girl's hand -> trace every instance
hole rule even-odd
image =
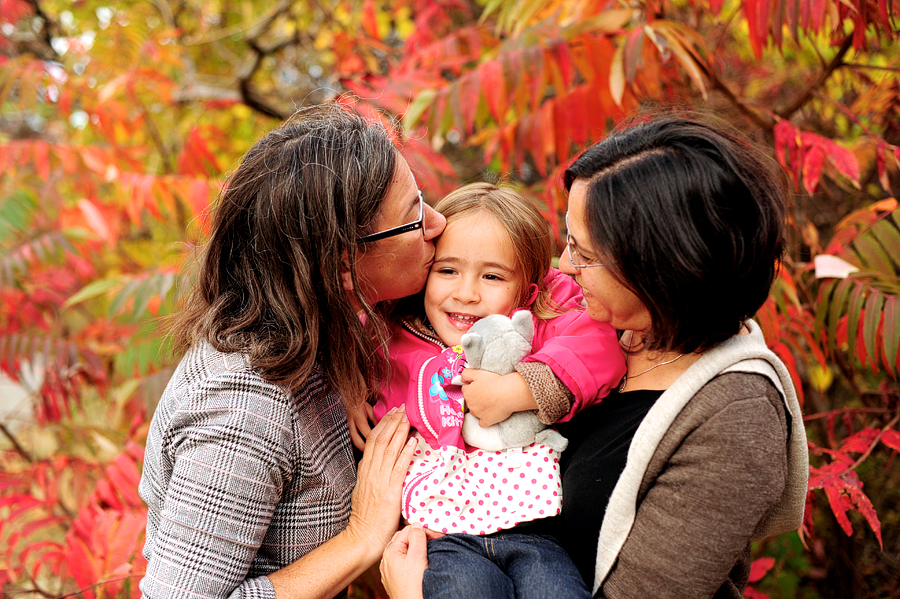
[[[366,440],[363,456],[358,469],[358,481],[351,497],[351,514],[346,532],[369,549],[373,562],[382,551],[399,525],[400,515],[401,489],[416,446],[416,438],[409,438],[410,426],[403,407],[390,411],[371,431]]]
[[[509,417],[514,412],[538,409],[530,389],[522,376],[516,372],[502,376],[489,371],[467,368],[462,371],[462,390],[467,410],[479,418],[481,427],[487,427],[500,422]]]
[[[424,572],[428,565],[425,529],[417,524],[406,527],[395,534],[383,553],[383,557],[379,568],[384,586],[391,599],[422,599],[422,584]]]
[[[366,440],[372,431],[372,425],[375,421],[373,406],[365,402],[360,405],[352,407],[345,404],[351,439],[355,447],[364,452]]]

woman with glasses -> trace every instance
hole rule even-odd
[[[386,347],[384,303],[422,290],[445,219],[424,204],[411,172],[385,129],[336,104],[305,109],[254,144],[229,180],[213,212],[210,235],[201,255],[199,277],[174,325],[175,338],[186,353],[165,390],[150,426],[140,493],[149,508],[144,554],[149,564],[139,588],[146,597],[334,597],[378,559],[399,523],[401,486],[416,442],[408,440],[409,425],[402,409],[390,413],[375,427],[357,426],[367,443],[357,470],[347,418],[365,423],[365,403],[373,383],[384,376],[385,364],[373,347]]]
[[[802,417],[789,376],[783,364],[768,350],[753,316],[766,299],[782,254],[786,213],[783,187],[765,160],[745,141],[719,128],[681,118],[664,116],[621,129],[583,153],[566,172],[568,247],[560,266],[581,284],[590,316],[621,331],[620,344],[626,355],[626,373],[615,392],[558,429],[570,442],[563,456],[563,506],[560,518],[542,523],[569,553],[596,597],[740,597],[748,579],[751,541],[797,528],[803,517],[808,459]],[[397,534],[383,556],[382,575],[393,598],[415,597],[424,563],[422,530],[407,528]]]

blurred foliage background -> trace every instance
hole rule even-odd
[[[0,388],[0,586],[15,597],[138,597],[145,509],[136,492],[148,420],[178,357],[167,346],[162,323],[189,282],[191,257],[203,238],[205,211],[249,145],[302,105],[334,100],[349,103],[372,118],[403,123],[402,149],[429,201],[472,179],[500,176],[523,189],[558,231],[566,201],[558,179],[568,161],[623,120],[651,106],[698,110],[740,130],[778,160],[793,185],[790,251],[770,299],[757,316],[771,346],[789,366],[804,404],[812,461],[806,520],[800,531],[759,543],[747,597],[900,597],[900,508],[898,348],[900,344],[900,217],[895,198],[900,187],[900,8],[897,0],[346,0],[121,0],[0,0],[0,369],[12,383]],[[353,597],[385,596],[372,570],[350,588]]]

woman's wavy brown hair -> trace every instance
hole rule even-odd
[[[257,141],[229,179],[212,213],[210,238],[201,251],[199,277],[172,326],[173,337],[180,350],[204,340],[219,351],[244,353],[263,378],[293,391],[303,384],[318,362],[324,375],[351,405],[366,399],[368,386],[382,375],[386,366],[373,345],[385,347],[387,334],[382,316],[361,295],[354,264],[361,249],[356,239],[370,232],[394,174],[399,157],[387,129],[338,104],[324,104],[300,110],[286,122]],[[357,308],[342,284],[341,269],[350,269]],[[357,307],[366,315],[362,322]]]

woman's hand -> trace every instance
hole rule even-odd
[[[347,415],[351,439],[355,447],[364,452],[366,440],[371,433],[372,429],[372,425],[375,421],[374,410],[372,406],[365,401],[361,404],[353,407],[345,404]]]
[[[371,431],[366,440],[364,453],[358,468],[358,481],[351,497],[351,514],[346,532],[368,549],[373,562],[382,551],[399,525],[400,513],[401,489],[416,446],[416,438],[409,438],[410,426],[403,407],[390,411]]]
[[[391,599],[419,599],[423,598],[422,589],[422,584],[424,572],[428,565],[425,529],[417,524],[406,527],[396,533],[384,551],[382,560],[379,568],[384,586]]]
[[[527,384],[522,376],[516,372],[501,376],[490,371],[466,368],[461,372],[462,390],[467,410],[479,418],[481,427],[487,427],[507,419],[513,412],[537,409],[537,405]]]

